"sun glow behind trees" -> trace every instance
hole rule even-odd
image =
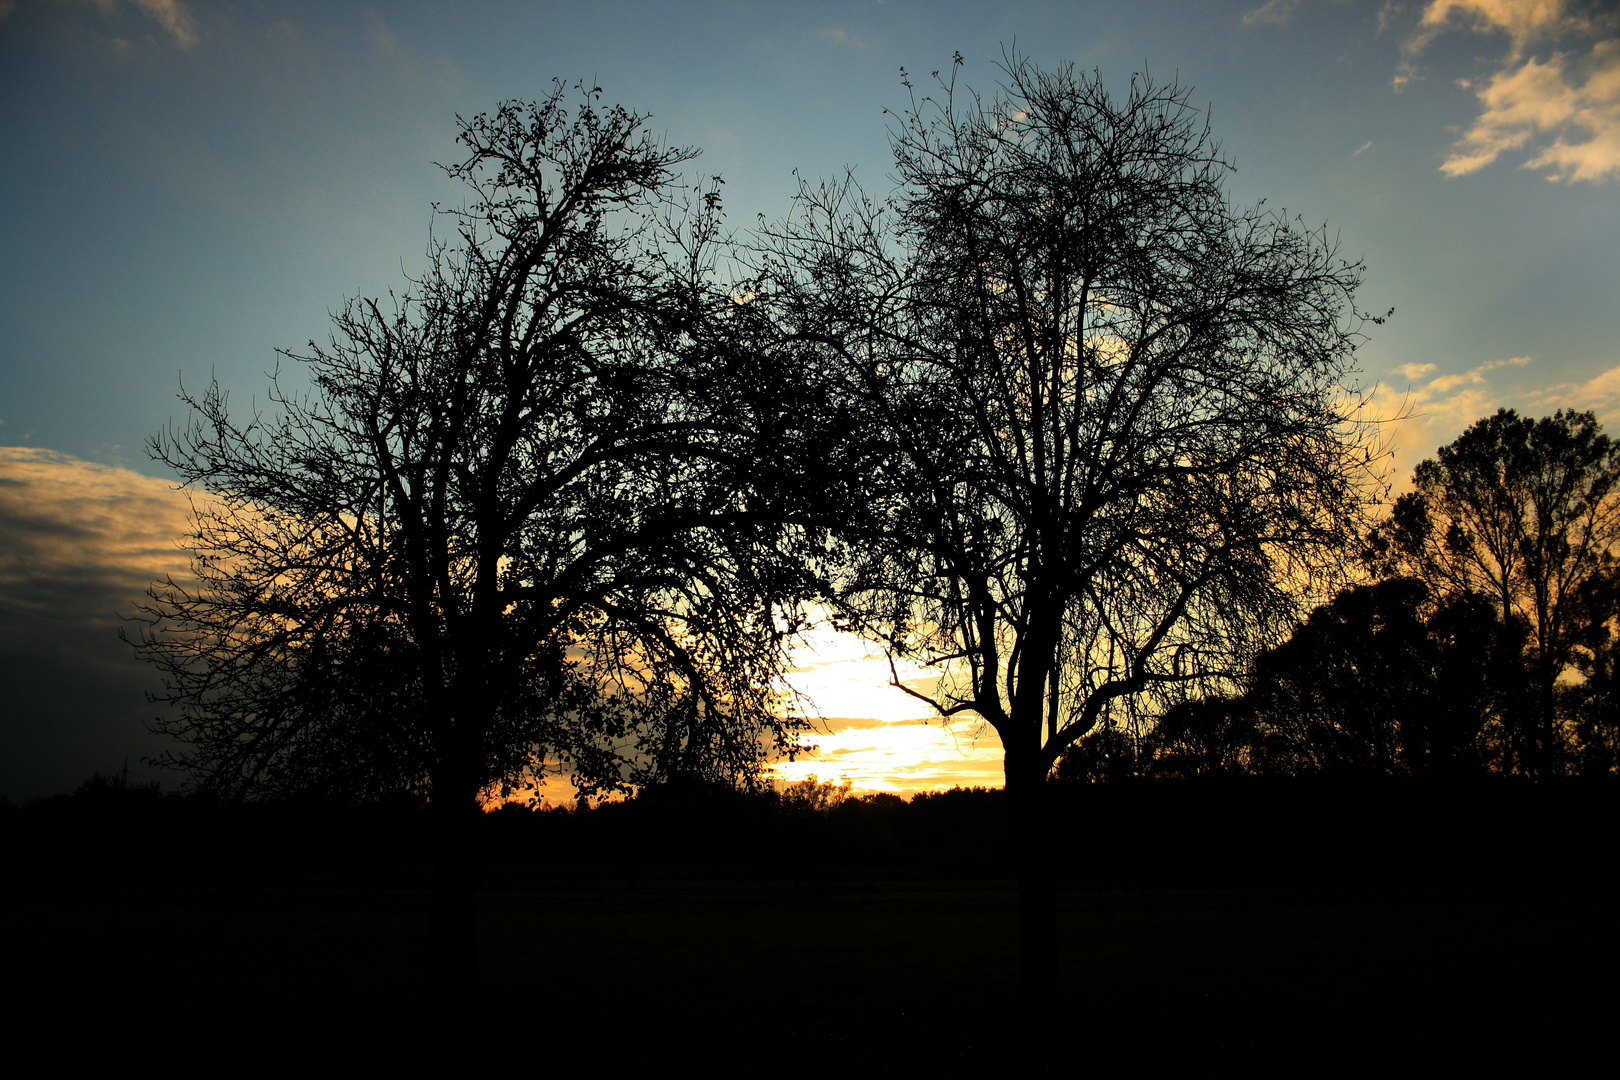
[[[960,787],[1001,787],[1004,781],[1002,744],[994,731],[973,716],[944,723],[927,703],[893,685],[896,677],[908,688],[926,693],[934,689],[942,673],[902,658],[890,664],[881,644],[835,628],[823,613],[789,649],[790,660],[783,695],[783,706],[810,718],[815,729],[798,740],[805,751],[793,760],[775,761],[767,774],[778,785],[809,779],[839,783],[848,780],[854,793],[886,792],[902,795]],[[578,796],[566,773],[555,773],[512,797],[556,806],[572,803]],[[501,802],[497,792],[489,793],[489,805]]]
[[[15,670],[48,668],[70,653],[96,668],[95,678],[79,677],[84,693],[97,693],[95,723],[107,722],[100,711],[114,708],[116,721],[137,730],[146,671],[132,664],[114,636],[113,609],[126,613],[148,583],[167,574],[186,575],[189,559],[178,543],[188,523],[187,497],[166,481],[38,450],[6,447],[0,454],[0,489],[13,530],[5,564],[11,598],[29,618],[13,628]],[[963,786],[1001,786],[1000,741],[969,718],[943,726],[925,705],[891,685],[891,671],[879,645],[821,623],[811,629],[793,651],[789,683],[805,700],[797,707],[814,719],[816,731],[804,740],[817,748],[793,762],[777,762],[770,775],[786,783],[814,775],[829,781],[851,780],[855,790],[903,793]],[[576,796],[565,776],[551,776],[530,793],[556,805]],[[925,691],[937,674],[901,660],[896,666],[905,684]],[[127,752],[134,768],[148,744],[136,736],[104,766],[112,770]],[[52,772],[43,793],[68,788],[82,778],[70,769],[58,778]],[[71,580],[77,585],[43,591],[49,582]],[[17,765],[33,760],[19,748]],[[26,789],[12,785],[13,799]]]
[[[961,786],[999,787],[1003,784],[1002,747],[994,731],[972,716],[944,724],[931,706],[892,684],[895,679],[914,690],[931,692],[942,673],[901,657],[891,666],[881,645],[822,622],[811,629],[791,652],[790,686],[805,698],[804,706],[819,730],[800,741],[816,748],[793,762],[778,762],[771,772],[775,779],[791,782],[815,776],[824,781],[850,780],[855,791],[884,791],[902,794]]]

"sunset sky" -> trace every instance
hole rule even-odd
[[[1502,0],[1191,3],[489,3],[439,4],[0,0],[0,565],[0,792],[14,800],[70,789],[94,771],[110,772],[164,748],[141,728],[151,679],[115,635],[151,577],[183,568],[184,499],[144,454],[144,441],[179,415],[175,390],[217,378],[243,408],[263,393],[274,352],[325,334],[327,314],[349,296],[385,293],[422,264],[432,206],[463,198],[432,163],[455,158],[455,118],[546,93],[552,77],[595,80],[609,99],[649,113],[671,142],[703,147],[698,172],[724,175],[729,222],[739,230],[784,211],[796,180],[853,171],[871,192],[888,190],[884,107],[903,107],[902,67],[924,83],[960,50],[967,84],[991,89],[1004,44],[1044,67],[1072,61],[1122,92],[1135,71],[1188,86],[1232,163],[1232,199],[1283,208],[1327,229],[1367,270],[1360,306],[1397,312],[1362,348],[1360,365],[1381,409],[1413,415],[1390,430],[1401,475],[1480,415],[1506,405],[1537,415],[1576,406],[1620,422],[1620,16],[1614,3]],[[970,723],[926,724],[917,703],[885,685],[889,668],[866,642],[826,635],[799,654],[796,680],[826,718],[817,756],[786,771],[891,791],[1000,781],[999,748]]]

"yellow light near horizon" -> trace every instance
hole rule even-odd
[[[773,778],[788,783],[813,778],[827,782],[849,781],[854,793],[887,792],[901,795],[959,787],[1000,787],[1003,781],[1003,752],[997,736],[985,726],[965,720],[947,726],[938,722],[911,721],[867,727],[835,727],[828,732],[805,738],[817,749],[793,762],[781,762],[772,767]]]
[[[1003,783],[1002,746],[994,732],[972,715],[946,724],[929,704],[893,685],[894,678],[924,694],[936,689],[941,672],[901,659],[892,668],[881,645],[819,622],[792,648],[788,683],[799,695],[819,730],[800,741],[815,748],[795,761],[775,763],[770,774],[781,783],[814,778],[834,782],[850,781],[854,792],[909,793],[959,786],[999,786]]]
[[[791,689],[802,697],[811,715],[826,718],[857,718],[893,723],[936,717],[935,710],[929,704],[891,684],[896,674],[905,685],[927,694],[935,689],[940,672],[902,659],[891,668],[882,646],[852,633],[838,630],[822,621],[806,631],[789,651],[790,665],[787,682]]]
[[[817,729],[799,740],[808,749],[795,760],[773,763],[767,774],[776,783],[792,783],[811,778],[834,783],[850,782],[854,794],[884,792],[903,795],[962,786],[1000,787],[1004,783],[1003,750],[996,733],[973,715],[946,723],[928,703],[892,685],[896,674],[905,685],[925,694],[935,689],[941,672],[903,659],[891,666],[881,645],[820,621],[805,632],[789,651],[788,686],[796,697],[788,706],[797,714],[809,717]],[[552,805],[571,804],[577,795],[566,775],[555,775],[513,797],[525,802],[533,795]]]

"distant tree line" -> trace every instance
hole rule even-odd
[[[1620,750],[1620,703],[1616,683],[1620,578],[1613,547],[1620,538],[1620,451],[1589,412],[1565,411],[1535,421],[1506,409],[1480,420],[1416,469],[1411,490],[1398,499],[1388,520],[1373,531],[1365,555],[1369,576],[1310,613],[1287,640],[1260,654],[1231,692],[1180,702],[1149,725],[1109,724],[1089,734],[1058,764],[1057,777],[1072,780],[1215,775],[1453,777],[1486,772],[1535,778],[1613,775]]]
[[[1449,883],[1543,876],[1549,879],[1604,881],[1615,786],[1572,778],[1548,783],[1484,773],[1446,778],[1218,775],[1049,786],[1047,813],[1060,837],[1058,875],[1071,889],[1116,883],[1186,885],[1370,881]],[[690,776],[647,787],[627,800],[540,806],[516,799],[487,809],[470,835],[470,856],[487,880],[512,868],[549,873],[560,866],[631,881],[642,875],[787,880],[805,885],[913,878],[994,882],[1017,874],[1004,790],[980,788],[917,792],[908,798],[815,780],[750,789]],[[389,885],[415,894],[431,887],[434,815],[419,797],[397,796],[362,804],[321,798],[319,792],[242,803],[199,791],[161,793],[153,787],[97,775],[72,794],[0,804],[0,836],[18,873],[45,871],[58,883],[176,886],[237,880],[285,888],[306,880],[317,888]],[[1086,832],[1099,819],[1109,828]]]

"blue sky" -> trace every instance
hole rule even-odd
[[[671,141],[704,148],[697,170],[724,175],[730,222],[740,230],[783,210],[796,182],[852,168],[874,193],[888,189],[884,107],[903,107],[902,66],[921,83],[961,51],[964,82],[990,90],[1003,47],[1015,46],[1042,67],[1072,61],[1123,90],[1134,71],[1188,85],[1236,169],[1229,191],[1240,204],[1263,198],[1330,230],[1367,268],[1361,306],[1397,313],[1363,348],[1363,374],[1390,413],[1404,402],[1415,417],[1390,429],[1403,473],[1481,414],[1504,405],[1539,414],[1572,405],[1620,421],[1620,17],[1613,6],[1522,0],[1206,3],[587,3],[343,4],[0,0],[0,449],[0,546],[1,648],[41,703],[82,665],[105,665],[105,686],[46,718],[13,720],[0,745],[0,790],[16,797],[62,788],[152,749],[139,732],[141,677],[113,641],[106,610],[127,610],[159,565],[147,534],[159,524],[143,442],[178,412],[175,389],[217,378],[244,405],[263,390],[275,349],[317,337],[344,297],[396,289],[424,252],[432,205],[462,198],[432,164],[454,157],[455,117],[545,93],[553,77],[594,80],[610,99],[649,113]],[[101,583],[47,603],[66,566],[94,564]],[[76,528],[85,490],[103,500],[105,529]],[[119,498],[146,517],[121,540]]]

